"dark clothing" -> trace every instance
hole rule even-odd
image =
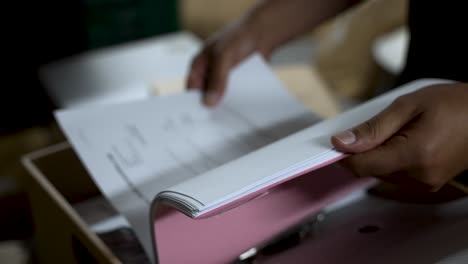
[[[441,1],[429,0],[425,1],[417,0],[409,0],[409,5],[408,24],[410,32],[410,41],[407,58],[406,65],[397,83],[399,85],[420,78],[438,78],[454,80],[464,82],[468,82],[468,30],[466,27],[468,24],[468,9],[466,1]],[[455,179],[459,182],[468,185],[468,172],[464,172]]]
[[[48,0],[46,1],[5,1],[2,6],[3,13],[1,17],[4,28],[2,36],[2,61],[3,65],[2,86],[0,93],[0,136],[4,133],[8,133],[34,126],[50,124],[53,118],[52,113],[53,106],[45,92],[37,76],[38,66],[80,52],[85,48],[81,0]]]
[[[468,82],[468,3],[465,1],[444,1],[426,0],[428,1],[409,0],[409,5],[408,24],[410,32],[410,41],[406,65],[404,70],[400,77],[398,84],[404,83],[421,78],[440,78]]]

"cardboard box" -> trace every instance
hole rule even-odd
[[[23,157],[22,162],[29,173],[24,176],[23,183],[29,197],[34,221],[37,252],[40,263],[121,263],[110,250],[89,227],[72,206],[79,202],[101,194],[89,177],[68,143],[62,143],[34,152]]]

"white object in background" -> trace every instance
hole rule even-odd
[[[392,74],[397,75],[401,73],[405,65],[407,50],[409,42],[409,33],[407,27],[403,27],[399,29],[387,34],[385,34],[377,39],[372,47],[372,51],[374,58],[379,65],[387,71]]]
[[[152,94],[152,86],[155,81],[161,81],[177,79],[184,79],[187,74],[191,60],[201,46],[201,41],[189,32],[179,32],[166,35],[109,47],[88,52],[45,65],[39,70],[39,75],[50,97],[59,108],[67,108],[99,103],[113,103],[145,98]]]

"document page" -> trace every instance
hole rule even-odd
[[[218,107],[209,109],[201,105],[200,93],[196,91],[121,104],[96,106],[58,111],[56,115],[60,125],[83,163],[100,189],[118,211],[125,216],[136,232],[149,257],[153,258],[153,250],[151,245],[149,216],[150,204],[157,193],[240,157],[259,148],[316,123],[319,119],[307,110],[285,90],[259,55],[254,55],[242,63],[231,73],[225,98]]]

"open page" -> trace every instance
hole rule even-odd
[[[355,126],[377,114],[385,108],[399,96],[433,84],[448,81],[427,79],[412,82],[360,105],[331,119],[321,122],[222,166],[216,168],[204,174],[181,183],[158,195],[161,202],[171,204],[193,217],[205,216],[214,210],[225,211],[231,206],[237,206],[243,199],[247,200],[252,198],[252,194],[259,195],[264,191],[279,183],[323,166],[343,157],[343,153],[335,151],[329,140],[333,134]]]
[[[150,203],[159,192],[239,158],[250,152],[309,126],[318,121],[317,117],[306,110],[296,99],[292,98],[258,55],[254,55],[236,68],[231,74],[226,96],[221,105],[214,109],[208,109],[201,105],[198,91],[122,104],[97,106],[59,111],[55,113],[60,125],[80,158],[98,186],[119,212],[123,214],[135,230],[149,256],[153,257],[150,237],[149,222]],[[207,184],[201,189],[212,189]]]

